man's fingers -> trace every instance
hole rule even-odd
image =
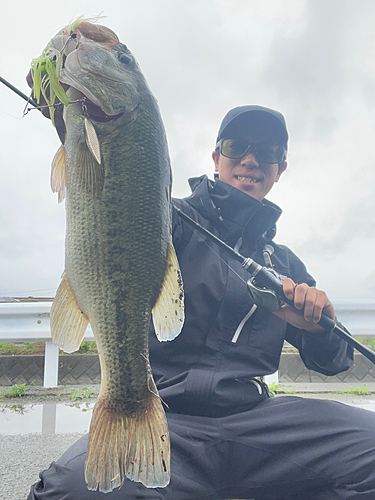
[[[289,300],[293,300],[294,296],[294,290],[296,285],[293,280],[289,278],[285,278],[282,285],[283,285],[283,290],[285,295]]]
[[[335,318],[335,312],[332,304],[324,292],[308,285],[306,283],[296,284],[291,278],[286,278],[283,282],[283,289],[284,293],[289,300],[293,300],[294,308],[287,305],[282,306],[275,314],[289,323],[299,328],[303,328],[312,332],[318,332],[323,331],[321,327],[316,325],[320,320],[323,312],[328,316],[333,319]]]
[[[298,311],[303,311],[303,315],[306,321],[311,322],[318,323],[321,317],[322,312],[328,301],[328,300],[324,292],[318,290],[314,287],[310,287],[306,283],[296,284],[290,279],[288,278],[284,280],[283,285],[284,292],[287,297],[294,301],[294,306]]]
[[[312,321],[317,324],[320,320],[324,309],[326,306],[331,305],[329,300],[325,293],[322,291],[317,291],[314,310]]]
[[[318,290],[314,287],[310,287],[305,284],[301,284],[296,287],[295,294],[295,307],[299,310],[303,309],[305,321],[316,323],[320,321],[322,312],[328,301],[326,294],[322,291]]]
[[[315,300],[316,298],[316,294],[312,294],[309,289],[309,293],[306,294],[306,300],[304,306],[304,318],[308,321],[314,321],[315,316],[318,314],[316,310],[316,304]]]
[[[297,310],[301,310],[304,309],[308,292],[309,288],[307,284],[303,283],[304,284],[299,284],[295,286],[294,293],[294,306]]]

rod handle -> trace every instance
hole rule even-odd
[[[356,349],[368,359],[375,364],[375,352],[374,352],[354,338],[342,328],[332,319],[323,313],[318,324],[328,331],[332,331],[344,340],[350,345]],[[257,274],[255,278],[256,284],[273,290],[280,299],[294,308],[294,301],[287,298],[284,293],[282,285],[275,276],[263,267]]]
[[[276,277],[265,268],[263,267],[257,274],[255,277],[256,284],[273,290],[282,301],[294,307],[294,301],[287,298],[284,293],[282,285]],[[335,321],[323,313],[318,324],[328,331],[331,331],[337,326]]]

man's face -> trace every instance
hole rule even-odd
[[[286,168],[287,165],[286,160],[279,164],[267,164],[259,162],[251,151],[241,159],[231,159],[219,154],[218,158],[213,152],[213,157],[215,164],[215,171],[219,173],[219,179],[233,186],[260,201],[264,199],[273,186],[279,179],[282,173]],[[240,131],[236,131],[235,138],[245,139],[252,143],[269,141],[260,134],[253,133],[250,135]]]

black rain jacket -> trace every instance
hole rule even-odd
[[[348,369],[353,362],[353,349],[335,334],[329,332],[314,334],[295,328],[262,308],[254,308],[245,283],[250,276],[239,263],[213,243],[191,228],[173,211],[173,240],[182,273],[185,295],[185,323],[179,336],[171,342],[158,342],[151,325],[150,346],[150,359],[154,377],[162,398],[172,412],[209,416],[222,416],[247,410],[269,395],[266,386],[255,378],[273,373],[277,370],[283,345],[285,339],[299,350],[302,360],[308,368],[327,375],[333,375]],[[275,224],[282,211],[268,200],[259,201],[226,183],[219,181],[212,182],[205,176],[189,180],[193,193],[189,198],[172,200],[174,205],[233,247],[237,244],[238,252],[264,265],[262,249],[266,243],[274,247],[272,261],[275,270],[299,283],[316,284],[304,265],[291,250],[272,241],[276,231]]]

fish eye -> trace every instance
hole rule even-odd
[[[124,53],[121,53],[119,56],[119,60],[122,64],[126,64],[126,65],[131,63],[132,62],[132,58],[128,55]]]

